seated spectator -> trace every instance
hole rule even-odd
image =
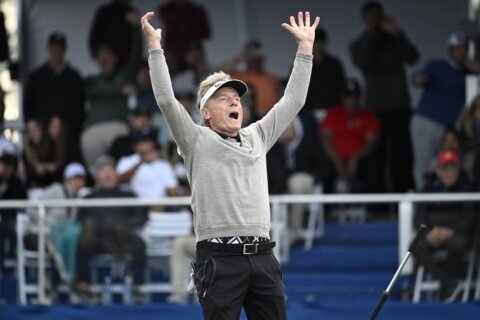
[[[418,204],[415,216],[415,226],[418,227],[422,224],[428,225],[429,229],[427,236],[419,242],[413,253],[417,260],[422,265],[435,277],[441,280],[441,298],[447,298],[453,288],[455,277],[463,263],[466,254],[471,247],[473,238],[473,232],[476,225],[476,218],[473,204],[465,202],[430,202]],[[435,175],[431,180],[426,182],[422,192],[432,193],[439,193],[470,192],[472,188],[466,176],[462,171],[458,154],[452,151],[442,151],[437,158]],[[433,258],[434,253],[439,250],[446,250],[447,258],[440,263]]]
[[[95,254],[128,254],[132,256],[132,267],[134,296],[139,297],[138,289],[140,284],[144,282],[144,272],[146,261],[145,243],[136,233],[136,230],[142,227],[147,219],[146,209],[138,207],[88,207],[80,209],[78,215],[78,221],[83,225],[77,249],[76,288],[80,296],[88,301],[92,298],[89,288],[89,261]],[[134,194],[120,190],[118,176],[115,170],[115,160],[108,156],[101,156],[95,163],[95,170],[96,188],[86,199],[117,198],[133,198]]]
[[[49,120],[47,131],[48,131],[48,135],[52,143],[55,150],[56,165],[60,169],[57,171],[62,171],[68,163],[77,162],[83,163],[83,157],[80,150],[79,146],[68,133],[68,128],[59,116],[54,116]],[[61,177],[56,177],[60,180],[61,180]]]
[[[130,57],[126,66],[120,69],[118,63],[119,59],[117,53],[109,45],[99,45],[96,49],[96,53],[95,58],[100,71],[97,75],[86,78],[86,95],[89,107],[85,124],[85,128],[82,134],[81,140],[83,152],[86,161],[89,166],[93,165],[95,159],[106,152],[116,137],[127,134],[128,130],[127,121],[128,109],[128,96],[134,97],[136,90],[134,83],[135,72],[139,61],[137,55],[138,45],[134,44],[131,47]],[[140,41],[140,36],[137,31],[132,33],[133,38],[136,43]],[[134,27],[138,28],[137,21]]]
[[[133,192],[140,198],[158,198],[177,195],[177,190],[178,182],[173,169],[170,163],[160,158],[156,142],[154,133],[146,129],[135,132],[133,139],[133,146],[135,153],[131,155],[123,157],[119,160],[116,170],[119,176],[119,181],[123,183],[127,183]]]
[[[80,225],[76,222],[77,212],[77,207],[53,207],[48,209],[46,217],[46,223],[49,229],[48,239],[53,245],[62,259],[63,267],[67,274],[69,280],[71,280],[75,274],[75,262],[78,239],[81,229]],[[44,200],[73,199],[82,196],[82,192],[86,182],[86,169],[79,163],[69,163],[64,170],[63,179],[63,183],[58,182],[51,185],[44,189],[38,198]]]
[[[139,106],[132,111],[129,118],[130,126],[130,132],[125,135],[117,137],[113,142],[109,149],[108,154],[114,158],[117,162],[122,157],[131,155],[134,153],[133,144],[133,140],[135,133],[139,131],[144,129],[148,129],[155,133],[152,117],[152,113],[147,107]]]
[[[10,200],[25,199],[27,198],[25,186],[18,177],[18,160],[15,155],[5,154],[0,156],[0,200]],[[15,229],[16,216],[17,210],[15,209],[0,209],[0,274],[3,274],[4,268],[4,256],[14,256],[16,240]]]
[[[319,143],[310,136],[304,134],[301,120],[297,117],[285,130],[279,140],[272,148],[267,156],[267,171],[269,179],[269,188],[270,192],[275,191],[282,193],[286,192],[290,194],[310,194],[314,193],[315,185],[321,182],[324,178],[325,159],[321,151]],[[290,233],[290,241],[292,242],[299,236],[303,226],[305,204],[295,204],[290,207],[289,221]],[[274,187],[275,179],[285,179],[285,181],[277,181],[281,184]]]
[[[468,175],[475,184],[480,187],[480,175],[479,177],[480,169],[480,96],[477,96],[472,102],[462,123],[461,131],[460,131],[463,142],[464,152],[464,165]]]
[[[467,74],[468,39],[465,34],[457,32],[452,34],[447,38],[448,58],[429,61],[424,68],[417,72],[414,78],[414,84],[423,88],[423,93],[411,123],[411,130],[414,155],[414,172],[416,189],[421,190],[423,186],[423,175],[438,152],[440,140],[446,128],[455,125],[465,103],[465,78]]]
[[[31,119],[27,122],[26,131],[26,138],[24,144],[24,148],[23,155],[27,181],[27,185],[29,188],[40,187],[44,187],[55,181],[61,168],[58,167],[56,155],[56,151],[46,131],[38,120]]]
[[[372,112],[360,106],[360,86],[356,80],[348,80],[343,95],[343,104],[329,109],[324,120],[320,125],[321,139],[323,146],[333,168],[333,176],[328,179],[330,184],[335,184],[326,189],[332,189],[337,192],[380,192],[378,169],[375,164],[374,149],[379,136],[379,125],[376,117]]]

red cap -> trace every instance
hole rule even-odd
[[[460,162],[459,157],[457,153],[453,151],[443,151],[438,155],[437,160],[437,162],[439,166],[444,166],[450,164],[458,165]]]

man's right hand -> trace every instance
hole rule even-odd
[[[161,35],[161,29],[154,29],[152,25],[149,22],[155,14],[152,12],[147,12],[141,19],[141,23],[142,29],[150,50],[161,49],[161,43],[160,45]]]

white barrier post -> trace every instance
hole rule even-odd
[[[23,215],[17,214],[16,226],[17,236],[17,266],[18,288],[18,295],[19,301],[21,305],[26,305],[27,303],[26,287],[25,286],[26,282],[25,277],[25,265],[24,248],[24,244],[23,239],[25,219]]]
[[[45,220],[46,212],[45,205],[39,202],[38,209],[38,302],[41,304],[47,303],[46,294],[46,270],[45,266],[46,262],[45,241]]]
[[[408,250],[410,243],[413,238],[413,202],[404,200],[399,203],[399,226],[398,224],[399,232],[399,248],[398,253],[399,261],[402,261],[404,257]],[[409,260],[405,265],[402,271],[401,275],[410,275],[413,271],[413,261]]]

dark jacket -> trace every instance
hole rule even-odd
[[[142,207],[135,207],[122,206],[118,207],[86,207],[79,210],[78,219],[81,223],[85,223],[87,220],[91,221],[94,230],[99,233],[109,233],[109,230],[120,229],[127,231],[133,231],[142,226],[147,220],[147,210]],[[100,189],[87,196],[86,199],[111,198],[135,198],[134,193],[126,192],[116,189]]]
[[[436,226],[452,228],[457,232],[469,235],[474,231],[476,224],[477,218],[475,214],[475,208],[476,204],[471,202],[424,202],[417,205],[415,217],[415,227],[425,223],[430,229]],[[455,184],[449,188],[445,187],[437,177],[434,177],[428,181],[422,192],[427,193],[451,193],[472,192],[473,189],[466,175],[462,173]]]
[[[399,110],[409,110],[411,106],[404,65],[416,63],[419,58],[419,54],[416,48],[401,31],[397,36],[382,31],[374,32],[365,31],[359,38],[353,41],[350,48],[352,59],[355,66],[361,70],[366,83],[366,105],[376,111],[385,112]]]

